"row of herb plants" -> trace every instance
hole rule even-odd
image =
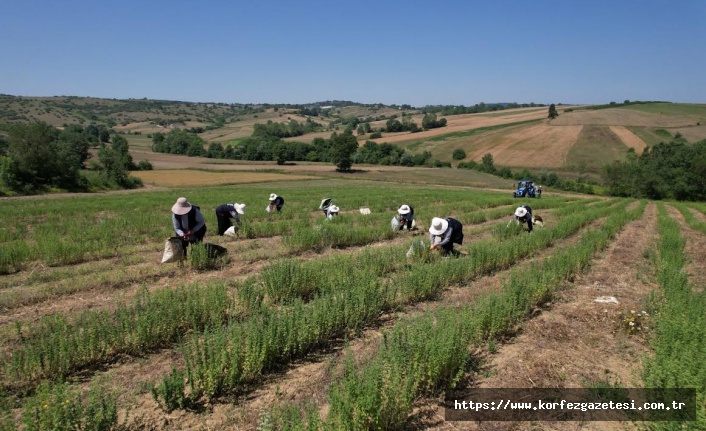
[[[583,234],[578,244],[557,250],[540,265],[511,271],[500,292],[490,292],[482,295],[475,303],[458,307],[446,307],[432,314],[426,314],[399,322],[390,332],[385,334],[381,347],[369,360],[357,367],[350,354],[344,376],[330,387],[328,417],[323,421],[311,407],[305,413],[289,408],[286,416],[289,421],[275,424],[276,429],[289,430],[322,429],[379,430],[406,429],[416,399],[456,384],[471,360],[468,349],[512,332],[516,325],[527,316],[533,307],[544,302],[574,274],[585,268],[596,253],[606,247],[620,229],[627,223],[640,217],[645,207],[644,202],[632,211],[614,211],[599,228]]]
[[[652,429],[660,430],[683,429],[706,430],[706,292],[702,286],[692,286],[684,269],[686,261],[685,248],[686,242],[680,231],[679,224],[669,217],[664,205],[660,202],[658,220],[660,236],[657,261],[657,279],[661,289],[652,296],[650,303],[654,309],[653,314],[654,334],[650,341],[654,353],[645,358],[643,377],[645,387],[662,388],[696,388],[696,420],[690,423],[658,422],[652,424]]]
[[[191,394],[196,399],[202,396],[210,398],[238,390],[243,384],[257,379],[261,374],[275,369],[295,357],[302,355],[352,331],[358,330],[378,318],[380,314],[403,305],[438,296],[447,285],[465,281],[489,271],[500,269],[559,239],[570,235],[591,221],[606,215],[610,209],[601,208],[581,212],[536,235],[529,235],[498,242],[486,242],[481,246],[471,245],[475,252],[468,259],[438,259],[436,265],[428,264],[398,270],[393,276],[383,280],[373,271],[356,265],[350,268],[338,265],[335,271],[348,274],[331,290],[331,285],[306,273],[307,264],[286,269],[294,281],[285,288],[290,292],[317,291],[318,295],[308,302],[295,297],[287,308],[268,309],[255,319],[207,332],[202,336],[194,335],[184,346],[183,351]],[[476,265],[473,255],[486,257]],[[430,282],[418,280],[431,272]],[[303,286],[291,286],[299,282]],[[493,264],[494,260],[505,263]]]
[[[89,365],[107,360],[119,353],[138,354],[175,342],[183,333],[222,323],[228,319],[234,306],[223,282],[204,286],[197,285],[180,288],[176,290],[159,290],[151,293],[144,289],[128,304],[123,302],[113,314],[103,311],[85,311],[72,321],[61,315],[49,316],[41,321],[39,326],[24,331],[18,324],[18,337],[22,342],[22,346],[13,352],[9,365],[5,367],[6,382],[15,382],[20,386],[44,378],[53,379],[63,377]],[[340,282],[340,278],[346,276],[342,268],[364,268],[369,269],[384,264],[374,272],[379,276],[390,269],[384,262],[398,263],[400,258],[391,258],[391,249],[383,249],[377,252],[367,252],[350,257],[342,257],[313,262],[307,265],[317,267],[316,273],[338,274],[335,278],[318,278],[318,285],[328,289]],[[266,270],[262,278],[266,287],[276,285],[269,280],[278,269],[276,264],[272,270]],[[288,297],[267,287],[268,292],[274,300]],[[301,278],[288,273],[293,280],[281,286],[290,286]],[[348,235],[344,224],[335,232]],[[299,295],[311,288],[298,286]],[[395,249],[394,254],[401,256],[403,252]],[[338,268],[336,272],[324,270],[328,268]],[[331,235],[336,244],[338,236]],[[388,226],[386,232],[392,233]],[[183,312],[185,304],[187,313]]]

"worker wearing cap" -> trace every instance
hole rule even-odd
[[[414,208],[408,205],[402,205],[398,210],[399,225],[398,229],[402,231],[406,225],[407,230],[411,230],[414,219]]]
[[[521,224],[527,223],[530,234],[533,230],[532,209],[528,205],[524,205],[519,207],[515,210],[514,217],[517,222]]]
[[[269,197],[269,203],[270,211],[274,210],[275,208],[278,213],[281,212],[281,211],[284,204],[284,200],[283,197],[276,195],[278,194],[272,193]]]
[[[219,206],[215,210],[218,222],[218,233],[221,237],[228,229],[234,225],[231,219],[235,220],[235,224],[238,228],[240,225],[240,220],[239,215],[245,214],[245,204],[235,203],[231,204],[223,204]]]

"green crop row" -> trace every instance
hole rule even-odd
[[[458,259],[437,259],[436,265],[426,264],[398,270],[390,279],[380,279],[379,273],[394,267],[394,256],[400,256],[404,249],[370,252],[374,254],[392,253],[381,258],[382,265],[372,271],[352,260],[347,268],[341,260],[336,267],[336,273],[346,274],[335,284],[316,275],[313,267],[306,264],[276,267],[275,275],[266,275],[273,283],[286,277],[290,280],[276,298],[281,298],[293,291],[295,295],[318,293],[307,303],[298,298],[290,299],[290,307],[272,309],[266,307],[251,319],[206,333],[202,336],[195,335],[184,346],[183,350],[192,397],[215,397],[234,390],[243,384],[254,380],[263,373],[273,370],[290,360],[328,343],[335,338],[360,329],[374,320],[382,313],[398,306],[437,296],[449,284],[462,282],[485,272],[503,268],[507,264],[491,264],[492,261],[513,262],[531,252],[550,245],[561,237],[570,235],[593,220],[604,215],[609,210],[600,208],[577,214],[538,234],[512,238],[500,243],[487,241],[480,247],[471,246],[475,253],[468,258]],[[423,283],[424,293],[420,295],[419,280],[415,280],[431,273],[431,282]],[[486,257],[479,264],[475,263],[474,255]]]
[[[659,203],[659,222],[660,239],[658,247],[659,253],[657,260],[657,279],[662,289],[652,297],[654,336],[650,339],[654,354],[646,357],[643,375],[645,387],[664,388],[693,388],[697,389],[696,421],[692,423],[660,422],[653,424],[653,429],[663,430],[680,429],[706,430],[706,292],[702,286],[691,286],[684,268],[686,257],[684,252],[686,243],[678,224],[668,216],[663,204]]]
[[[706,234],[706,223],[699,221],[690,210],[690,207],[682,203],[672,203],[671,205],[678,209],[684,218],[686,222],[691,228]]]
[[[103,362],[120,353],[137,354],[164,346],[179,339],[186,331],[200,331],[209,326],[222,325],[233,312],[234,304],[224,283],[213,283],[202,286],[184,286],[173,289],[163,289],[152,292],[143,287],[129,303],[122,302],[113,313],[102,311],[85,311],[72,321],[61,315],[53,315],[45,318],[27,334],[17,325],[21,346],[14,351],[4,368],[4,384],[10,386],[23,386],[40,379],[58,379],[92,363]]]
[[[587,266],[592,256],[605,247],[625,224],[640,217],[645,207],[644,203],[630,211],[616,211],[597,229],[584,233],[578,244],[562,248],[543,261],[541,265],[513,270],[500,291],[483,294],[475,303],[466,306],[445,308],[431,315],[425,315],[400,322],[384,337],[381,347],[371,360],[359,366],[355,365],[350,355],[344,376],[330,388],[330,408],[327,419],[323,421],[310,409],[306,418],[289,408],[287,417],[290,422],[274,424],[274,429],[291,430],[318,429],[382,430],[407,429],[414,402],[418,397],[455,384],[465,370],[469,360],[469,348],[513,331],[516,324],[526,317],[534,306],[547,300],[570,277]]]
[[[209,229],[208,235],[213,235],[216,225],[215,206],[225,202],[262,202],[262,207],[249,204],[240,233],[241,237],[251,238],[290,234],[294,223],[310,224],[313,213],[323,219],[322,213],[315,214],[320,200],[311,196],[332,197],[343,212],[366,206],[375,214],[393,214],[397,207],[406,201],[404,190],[399,191],[378,185],[367,187],[345,187],[338,185],[331,187],[308,187],[286,190],[285,210],[280,214],[269,214],[264,211],[267,195],[260,189],[236,187],[210,188],[199,190],[182,190],[124,195],[80,197],[24,201],[6,201],[0,209],[0,217],[4,222],[0,229],[0,275],[20,270],[33,261],[40,261],[51,266],[73,264],[90,260],[118,256],[133,245],[154,243],[173,235],[170,208],[178,194],[186,194],[195,205],[200,205]],[[484,208],[508,203],[508,198],[487,192],[466,192],[447,190],[415,189],[409,202],[422,214],[428,209],[430,213],[446,213],[445,206],[454,207]],[[561,201],[566,199],[556,198],[548,201]]]
[[[184,332],[223,322],[226,315],[231,315],[232,301],[227,298],[226,287],[221,284],[212,285],[183,287],[174,291],[157,291],[150,293],[145,290],[128,305],[122,304],[116,313],[86,311],[71,321],[60,315],[50,316],[42,320],[39,326],[27,331],[18,326],[18,337],[22,342],[21,347],[14,352],[5,372],[10,381],[28,383],[43,378],[58,378],[93,363],[104,361],[119,353],[140,353],[174,341]],[[329,271],[328,268],[365,268],[374,270],[376,274],[389,270],[387,266],[395,263],[389,256],[388,249],[375,253],[367,252],[350,257],[341,257],[313,262],[307,265],[317,268],[312,273],[335,275],[335,277],[318,277],[317,291],[323,288],[328,289],[338,284],[343,277],[356,277],[341,271]],[[277,275],[285,264],[276,263],[262,275],[268,295],[275,301],[298,296],[306,297],[309,287],[300,285],[302,276],[293,276],[291,272]],[[349,239],[350,232],[357,232],[335,222],[324,222],[323,226],[328,229],[328,240],[337,245]],[[374,236],[365,238],[365,242],[395,233],[388,228],[383,232],[373,229]],[[292,288],[291,292],[277,291],[271,286],[279,286],[283,289]],[[281,284],[283,277],[292,277],[288,284]],[[187,313],[182,313],[184,304],[188,306]],[[248,299],[243,302],[257,303],[257,300]],[[242,292],[249,292],[253,289],[247,287]],[[339,265],[340,261],[346,261],[346,265]],[[337,230],[330,230],[329,226],[334,226]],[[342,241],[336,233],[344,236]],[[398,255],[402,256],[403,251],[397,251]]]
[[[174,292],[166,291],[144,292],[128,305],[123,304],[116,313],[86,311],[71,322],[63,316],[51,316],[44,319],[40,326],[29,331],[18,330],[23,345],[15,351],[6,367],[7,381],[18,387],[43,378],[54,379],[66,375],[91,364],[102,362],[120,353],[139,354],[175,341],[184,332],[222,323],[232,313],[233,301],[228,299],[225,286],[217,285],[183,287]],[[327,292],[339,287],[343,278],[357,279],[361,267],[379,277],[399,266],[404,250],[383,249],[375,252],[371,251],[353,256],[313,261],[304,266],[307,270],[299,269],[299,276],[291,271],[294,265],[276,263],[261,276],[271,301],[290,300],[294,297],[306,297],[315,292]],[[353,230],[345,229],[343,224],[324,222],[324,226],[338,226],[336,232],[346,235]],[[242,304],[258,304],[258,299],[247,299],[238,303],[242,313],[247,313]],[[548,245],[553,237],[541,234],[533,238]],[[253,293],[251,287],[241,289],[253,298],[262,297],[264,293]],[[314,283],[311,279],[316,274],[328,274],[328,277],[317,276]],[[189,306],[185,315],[182,309],[184,302]],[[330,234],[336,243],[341,242],[336,235]],[[290,265],[282,275],[282,265]],[[281,282],[285,278],[290,280],[285,283]],[[579,204],[569,204],[578,208]],[[493,247],[489,243],[483,247]],[[534,246],[533,251],[542,246]],[[385,232],[393,233],[389,228]],[[346,268],[355,269],[346,272]]]

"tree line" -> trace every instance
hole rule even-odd
[[[605,167],[603,174],[603,178],[609,194],[616,196],[656,199],[667,199],[701,201],[706,200],[706,139],[691,145],[678,134],[669,142],[662,142],[646,149],[639,155],[631,148],[625,161],[617,161]]]
[[[41,193],[56,189],[68,191],[88,191],[98,189],[131,188],[141,186],[141,180],[129,176],[129,170],[151,169],[151,164],[143,161],[137,166],[130,155],[127,140],[122,136],[105,132],[104,126],[95,126],[67,125],[62,131],[43,122],[34,122],[5,126],[8,136],[6,140],[0,138],[0,193],[9,192],[23,194]],[[87,175],[91,147],[98,147],[98,163],[93,163],[90,167],[97,175]]]
[[[353,163],[411,166],[450,167],[450,163],[433,159],[431,153],[411,154],[396,144],[378,143],[369,140],[359,147],[357,140],[349,130],[339,134],[334,132],[329,139],[315,138],[311,143],[282,141],[279,136],[264,134],[254,134],[233,144],[210,143],[205,149],[206,142],[195,134],[179,129],[174,129],[167,134],[155,133],[152,138],[152,149],[156,152],[223,159],[262,161],[275,161],[281,165],[289,161],[331,162],[336,164],[339,170],[349,170]]]
[[[443,116],[453,115],[468,114],[487,112],[524,107],[543,107],[547,105],[543,104],[527,103],[519,104],[514,102],[510,103],[495,103],[487,104],[482,102],[472,106],[454,105],[428,105],[421,108],[422,113],[438,113]]]

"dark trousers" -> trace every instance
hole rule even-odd
[[[182,237],[181,241],[182,247],[184,250],[184,254],[186,255],[188,250],[188,246],[193,243],[198,243],[202,242],[207,230],[207,229],[205,224],[202,228],[193,235],[193,239],[191,241],[183,239]]]
[[[234,224],[231,222],[231,218],[229,214],[226,215],[222,215],[217,213],[218,229],[218,235],[223,236],[226,230],[230,228]]]
[[[454,249],[452,240],[448,242],[448,243],[442,246],[442,250],[441,251],[442,255],[448,256],[449,255],[456,257],[460,256],[460,252]]]
[[[412,225],[413,219],[401,219],[399,225],[398,229],[401,230],[403,230],[406,225],[408,231],[412,229]]]

